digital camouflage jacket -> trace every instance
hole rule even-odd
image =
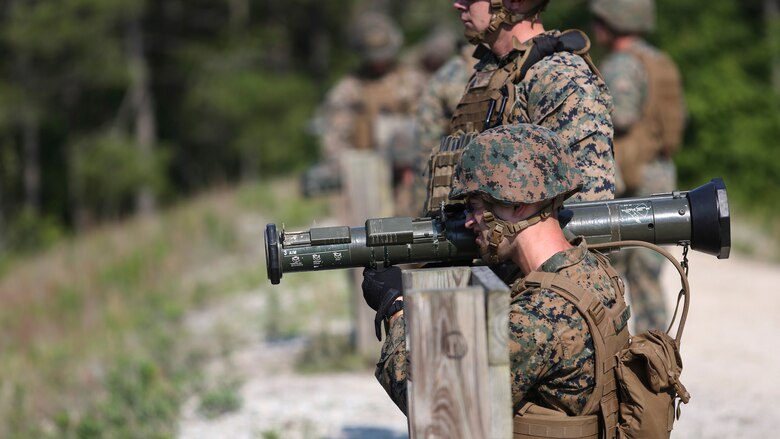
[[[579,415],[595,386],[595,348],[586,322],[573,305],[551,290],[541,289],[525,291],[521,277],[512,286],[512,299],[509,321],[509,349],[513,407],[515,412],[526,402],[562,411],[569,415]],[[547,260],[537,271],[558,273],[597,295],[605,306],[610,307],[616,303],[618,291],[614,288],[609,276],[596,257],[587,250],[584,240],[580,238],[573,240],[574,247],[557,253]],[[402,315],[392,323],[375,372],[377,378],[392,399],[406,415],[407,412],[406,381],[409,361],[413,361],[405,350],[405,322]]]

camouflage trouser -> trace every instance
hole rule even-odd
[[[660,275],[664,257],[650,250],[644,249],[625,249],[610,256],[613,265],[624,278],[631,306],[631,312],[634,323],[634,333],[640,333],[650,329],[661,329],[665,330],[668,325],[666,307],[663,291],[660,284]],[[648,196],[655,193],[669,192],[676,189],[676,171],[673,163],[669,160],[657,160],[646,165],[644,173],[642,187],[634,194],[621,194],[620,197],[637,196]]]

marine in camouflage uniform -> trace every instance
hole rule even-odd
[[[564,200],[582,188],[582,178],[570,150],[551,130],[532,124],[515,124],[490,129],[477,136],[466,148],[456,168],[451,198],[466,199],[468,211],[466,226],[475,231],[483,260],[495,262],[510,260],[518,265],[526,275],[513,283],[509,325],[509,347],[513,408],[516,414],[532,405],[572,416],[593,414],[583,413],[597,385],[594,340],[588,325],[576,306],[554,290],[526,282],[536,273],[555,273],[596,297],[610,315],[621,316],[614,326],[622,345],[627,341],[627,312],[620,283],[614,283],[607,259],[590,251],[582,238],[566,241],[557,219],[557,213]],[[406,383],[409,358],[405,350],[405,334],[403,310],[389,316],[390,327],[376,371],[377,378],[401,410],[407,413]]]
[[[655,13],[653,0],[593,0],[590,5],[596,20],[594,25],[597,41],[609,48],[610,52],[601,65],[601,71],[613,97],[613,111],[612,118],[615,128],[615,152],[623,182],[620,197],[648,196],[657,193],[672,192],[676,187],[676,169],[671,157],[681,143],[685,109],[679,73],[670,58],[644,40],[640,34],[654,30]],[[634,318],[635,331],[639,333],[651,329],[665,329],[667,322],[666,304],[660,282],[662,259],[658,253],[643,249],[626,249],[614,255],[613,261],[626,280]]]
[[[338,169],[338,162],[342,152],[351,149],[377,151],[395,165],[393,169],[398,197],[408,196],[413,180],[413,171],[409,169],[413,161],[412,146],[414,135],[414,117],[419,97],[425,84],[425,75],[415,67],[398,62],[397,58],[402,42],[402,35],[396,25],[386,16],[369,12],[359,18],[352,32],[353,38],[352,45],[362,60],[358,69],[341,79],[328,93],[321,109],[322,136],[321,140],[326,160],[333,168]],[[397,200],[396,209],[408,209],[409,200]]]
[[[482,48],[476,54],[480,59],[450,122],[449,137],[466,137],[500,124],[530,123],[546,127],[556,132],[573,153],[584,178],[584,189],[575,196],[575,200],[594,200],[611,199],[614,195],[614,163],[612,147],[613,128],[610,116],[611,102],[606,85],[588,56],[590,43],[581,31],[560,32],[556,30],[545,31],[539,18],[548,0],[531,0],[520,2],[507,0],[475,1],[458,0],[454,4],[464,22],[467,38]],[[428,198],[425,209],[434,214],[441,202],[446,202],[447,191],[446,176],[451,175],[453,159],[442,152],[459,148],[466,143],[444,139],[435,150],[429,168]]]

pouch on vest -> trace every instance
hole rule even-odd
[[[687,403],[690,396],[685,388],[679,380],[682,369],[682,361],[675,341],[664,332],[653,330],[632,337],[628,347],[618,354],[618,363],[616,369],[620,402],[619,415],[618,438],[632,439],[637,438],[669,438],[675,418],[675,400],[678,396],[683,403]]]
[[[513,439],[559,438],[564,439],[599,439],[599,416],[595,415],[581,416],[568,416],[564,413],[536,405],[528,402],[519,412],[514,420],[513,431]]]
[[[428,167],[430,173],[430,177],[428,183],[428,198],[426,199],[424,208],[427,215],[434,216],[440,213],[441,205],[452,203],[449,196],[455,167],[466,145],[477,136],[477,132],[464,133],[459,131],[455,134],[442,138],[440,145],[431,155]]]
[[[414,104],[409,98],[399,94],[396,89],[398,82],[397,77],[406,77],[405,68],[399,68],[379,79],[360,78],[360,98],[355,104],[355,119],[353,124],[351,141],[354,148],[360,150],[387,150],[393,131],[409,129],[404,124],[409,125],[405,120],[412,120]]]

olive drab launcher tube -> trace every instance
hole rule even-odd
[[[480,257],[471,230],[465,228],[465,214],[454,206],[436,218],[421,218],[397,217],[368,219],[363,227],[340,226],[316,228],[299,232],[279,231],[274,224],[267,224],[265,232],[265,248],[268,279],[278,285],[284,273],[358,267],[378,267],[406,263],[468,264]],[[692,249],[726,259],[730,252],[730,217],[726,187],[722,179],[717,178],[691,191],[678,191],[645,197],[565,204],[559,215],[560,224],[567,233],[574,236],[584,236],[588,243],[615,242],[629,240],[642,241],[660,245],[689,245]]]

